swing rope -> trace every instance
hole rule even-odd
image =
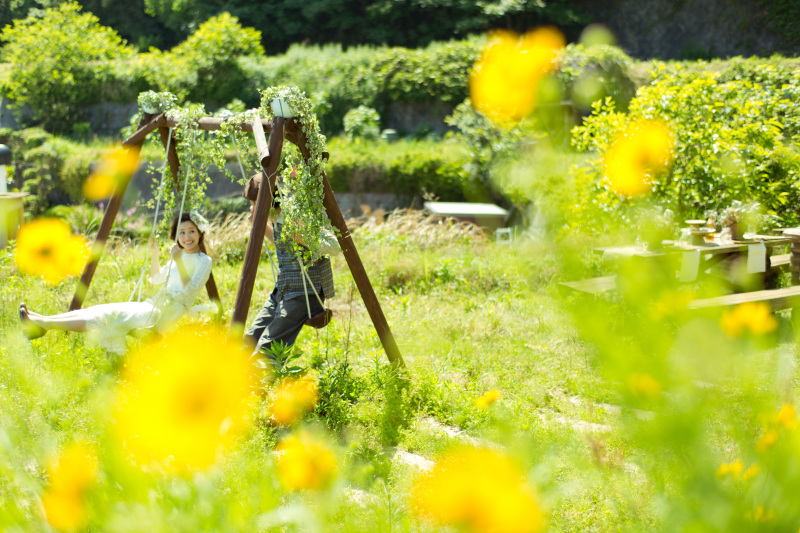
[[[162,170],[162,174],[159,186],[152,231],[150,235],[153,236],[156,230],[163,190],[166,172],[168,164],[168,156],[171,144],[173,130],[170,126],[168,139],[166,148],[164,164]],[[137,302],[141,301],[141,293],[143,285],[143,281],[147,264],[147,257],[146,257],[141,269],[139,278],[128,301],[132,301],[138,290]]]
[[[307,309],[308,319],[312,318],[309,301],[306,280],[307,279],[320,305],[324,309],[324,304],[317,291],[307,272],[306,268],[300,259],[298,257],[298,263],[299,263],[302,275],[302,280],[304,288],[305,298]]]
[[[178,221],[183,212],[188,186],[189,177],[191,173],[190,170],[192,168],[194,155],[194,149],[190,155],[189,163],[186,167],[184,188],[179,212],[178,213]],[[163,283],[163,287],[167,287],[170,279],[172,268],[167,268],[167,271],[165,279]],[[174,244],[178,242],[178,237],[180,232],[176,228]],[[154,306],[150,313],[150,317],[156,309]],[[195,137],[192,141],[196,140],[196,129],[194,133]],[[195,146],[194,141],[191,146]]]

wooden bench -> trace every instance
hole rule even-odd
[[[770,264],[772,268],[777,268],[787,266],[791,263],[790,262],[791,254],[783,254],[779,255],[775,255],[770,257]]]
[[[778,310],[796,307],[800,307],[800,286],[791,286],[783,288],[731,294],[712,298],[693,300],[688,307],[690,309],[699,309],[739,305],[739,304],[753,302],[764,302],[769,303],[774,310]]]
[[[606,292],[613,291],[617,289],[616,280],[616,276],[605,276],[603,277],[591,278],[577,281],[567,282],[559,282],[559,288],[565,288],[581,292],[592,294],[600,294]]]

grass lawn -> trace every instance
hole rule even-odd
[[[757,414],[790,403],[797,386],[795,349],[783,317],[775,342],[716,354],[720,346],[686,340],[687,321],[668,327],[670,344],[647,369],[659,388],[634,387],[625,380],[635,362],[656,335],[637,330],[650,324],[612,302],[585,302],[559,296],[554,282],[563,277],[565,246],[523,239],[511,246],[498,245],[468,227],[424,223],[413,215],[395,216],[383,224],[366,223],[353,236],[408,369],[403,377],[391,370],[342,256],[333,260],[337,297],[330,302],[336,321],[320,331],[305,328],[298,340],[299,365],[318,380],[320,395],[314,411],[306,415],[298,428],[282,428],[269,422],[269,393],[258,400],[256,419],[210,470],[179,475],[131,463],[123,445],[115,440],[111,413],[115,391],[128,361],[91,345],[85,335],[52,331],[31,343],[23,338],[17,315],[19,301],[44,314],[66,311],[75,286],[75,279],[53,287],[18,273],[10,250],[0,251],[0,523],[6,530],[47,531],[40,500],[52,482],[51,457],[74,441],[89,443],[98,458],[98,480],[87,490],[84,526],[97,531],[239,531],[423,531],[439,529],[435,523],[415,517],[411,497],[419,476],[460,446],[479,446],[510,458],[533,489],[548,531],[633,531],[682,529],[694,523],[700,530],[725,530],[737,522],[756,531],[770,511],[775,528],[798,518],[778,505],[782,496],[764,491],[762,503],[746,488],[715,475],[718,466],[743,458],[745,469],[757,458],[747,447],[769,428]],[[324,489],[293,492],[281,484],[274,451],[277,443],[298,432],[311,434],[333,452],[337,466]],[[146,254],[144,243],[113,240],[96,274],[85,305],[128,300]],[[237,221],[209,241],[218,260],[213,272],[229,318],[240,273],[245,230]],[[273,285],[266,256],[261,264],[249,315],[252,319]],[[680,357],[703,357],[705,348],[709,366],[729,364],[724,375],[697,377],[702,369],[678,375],[674,369],[694,367]],[[781,478],[775,474],[765,488],[793,486],[794,465]],[[495,388],[501,399],[480,409],[475,400]],[[770,460],[759,457],[763,477],[770,470]],[[701,380],[709,386],[684,389]],[[535,531],[535,524],[514,531]],[[131,338],[130,350],[141,342]]]

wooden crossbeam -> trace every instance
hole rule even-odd
[[[197,120],[196,125],[198,129],[206,131],[216,131],[221,130],[221,125],[226,119],[209,117],[205,117]],[[237,124],[243,132],[253,132],[253,123],[241,123]],[[260,123],[264,131],[270,131],[272,124],[269,119],[260,119]],[[175,127],[179,124],[177,121],[169,119],[164,119],[164,124],[168,127]]]

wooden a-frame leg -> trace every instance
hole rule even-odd
[[[390,362],[400,367],[406,367],[381,307],[353,241],[326,175],[323,170],[322,175],[324,191],[323,203],[332,225],[339,230],[338,240],[342,251],[357,287],[384,349]],[[297,145],[304,159],[308,161],[310,153],[306,145],[305,136],[296,120],[291,120],[287,126],[287,138]]]
[[[116,186],[106,209],[91,250],[91,257],[84,270],[75,293],[69,307],[69,311],[80,309],[86,296],[98,263],[103,253],[105,245],[118,212],[129,182],[129,180]],[[122,143],[123,147],[127,148],[138,160],[144,140],[148,134],[158,127],[163,117],[158,117],[154,120],[153,115],[145,114],[139,124],[137,131],[129,139]]]
[[[254,134],[258,148],[265,179],[269,186],[260,186],[254,210],[252,228],[245,253],[242,271],[237,291],[232,320],[232,327],[243,328],[246,322],[250,304],[267,225],[269,213],[272,203],[272,193],[278,167],[280,163],[284,132],[284,118],[276,117],[273,121],[268,143],[264,146],[264,134],[259,118],[254,124]]]

